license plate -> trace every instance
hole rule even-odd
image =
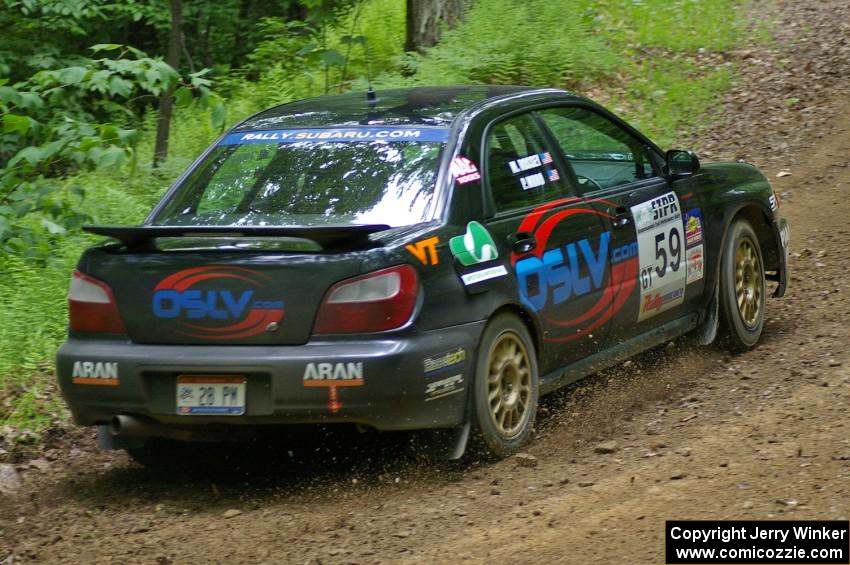
[[[246,378],[242,376],[220,376],[194,375],[192,376],[179,376],[177,380],[176,394],[177,404],[177,413],[183,415],[243,415],[245,411],[245,398]]]

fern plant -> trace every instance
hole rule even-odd
[[[423,56],[411,55],[406,60],[409,70],[415,72],[410,83],[419,84],[478,83],[544,85],[573,88],[588,80],[594,80],[613,72],[616,62],[605,41],[594,32],[587,18],[581,15],[582,3],[570,0],[558,2],[535,0],[518,3],[505,0],[479,0],[468,12],[463,23],[455,29],[446,31],[440,43]]]

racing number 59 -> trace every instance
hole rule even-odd
[[[655,258],[656,264],[653,271],[653,267],[651,266],[642,269],[640,275],[641,285],[643,290],[650,289],[653,285],[653,277],[660,278],[664,277],[669,267],[670,271],[677,272],[681,264],[681,235],[677,227],[674,226],[666,235],[662,232],[655,235]],[[659,267],[657,263],[661,259],[661,266]],[[668,262],[668,253],[671,260]]]
[[[662,265],[660,268],[656,265],[655,270],[659,278],[663,278],[667,270],[668,264],[667,250],[668,248],[672,259],[669,265],[670,269],[675,272],[679,269],[681,262],[681,237],[677,228],[673,226],[666,238],[666,246],[665,243],[665,236],[663,232],[655,235],[655,251],[656,261],[661,257]]]

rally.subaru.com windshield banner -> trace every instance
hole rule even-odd
[[[366,142],[373,141],[396,142],[446,142],[449,134],[449,128],[422,127],[418,128],[382,126],[381,127],[320,128],[268,130],[231,133],[225,136],[219,145],[231,145],[257,143],[299,143],[340,142]]]

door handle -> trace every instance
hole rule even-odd
[[[518,232],[507,235],[507,241],[510,248],[517,254],[526,254],[536,249],[537,243],[533,233],[527,232]]]
[[[623,207],[617,207],[615,210],[615,218],[613,223],[615,227],[624,227],[629,225],[633,222],[633,217],[631,212],[629,208]]]

